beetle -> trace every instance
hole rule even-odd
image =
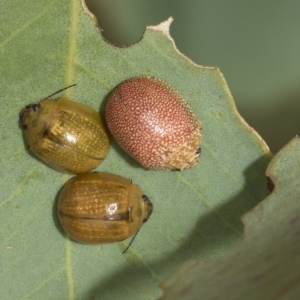
[[[137,233],[141,227],[149,218],[153,210],[153,206],[150,200],[145,196],[140,188],[129,180],[116,174],[91,172],[91,173],[80,174],[70,179],[63,187],[58,198],[58,215],[62,226],[70,237],[79,242],[89,244],[97,244],[119,242]]]
[[[30,104],[23,108],[19,115],[20,122],[26,142],[30,151],[51,167],[62,172],[79,174],[90,171],[99,165],[104,160],[108,153],[110,145],[107,131],[99,113],[87,106],[64,97],[60,97],[56,99],[48,99],[52,96],[66,89],[64,88],[39,101],[40,102]]]
[[[175,170],[181,170],[195,166],[199,159],[200,152],[201,135],[200,131],[201,123],[185,100],[174,87],[161,79],[149,76],[137,76],[126,80],[119,84],[112,92],[108,98],[105,109],[105,117],[108,128],[112,135],[124,150],[128,153],[146,168],[160,170],[168,169]]]

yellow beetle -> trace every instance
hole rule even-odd
[[[50,166],[60,171],[77,174],[90,171],[96,167],[104,160],[108,153],[110,144],[106,130],[99,114],[88,106],[84,105],[63,97],[55,99],[48,99],[48,98],[65,89],[62,89],[37,103],[29,104],[21,111],[19,116],[25,139],[29,147],[29,150]]]
[[[69,180],[61,190],[58,201],[58,211],[59,219],[65,231],[75,240],[84,243],[90,244],[119,242],[135,234],[151,215],[153,208],[152,204],[139,187],[133,184],[127,179],[113,174],[105,173],[88,173],[78,175]]]

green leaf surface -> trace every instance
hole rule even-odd
[[[250,210],[267,195],[267,182],[264,173],[271,156],[263,141],[243,120],[237,113],[234,102],[224,79],[218,68],[198,66],[178,52],[168,32],[171,20],[154,27],[148,27],[141,41],[127,48],[118,48],[110,45],[100,37],[95,21],[80,1],[48,1],[21,0],[0,2],[0,85],[1,159],[0,163],[1,185],[0,208],[0,267],[1,299],[154,299],[162,295],[158,285],[165,277],[187,260],[193,258],[211,258],[225,253],[242,241],[243,229],[240,216]],[[154,211],[150,219],[142,228],[129,251],[123,255],[122,251],[129,241],[115,244],[97,246],[85,245],[70,240],[64,233],[57,218],[56,201],[60,187],[71,177],[53,170],[39,161],[27,152],[18,123],[18,114],[25,105],[36,101],[69,84],[77,83],[77,87],[67,90],[62,94],[103,112],[106,96],[121,81],[136,75],[150,75],[158,77],[173,85],[187,101],[201,121],[203,138],[201,159],[196,167],[180,172],[145,170],[114,143],[106,160],[98,169],[127,177],[140,186],[154,204]]]
[[[197,299],[239,299],[250,300],[255,299],[259,300],[280,299],[300,299],[300,237],[300,207],[299,203],[300,193],[299,179],[300,175],[300,138],[295,138],[277,154],[271,162],[267,170],[267,174],[275,185],[273,192],[250,212],[243,216],[243,221],[245,225],[245,239],[238,248],[222,257],[205,261],[192,260],[187,262],[173,275],[162,284],[165,293],[161,300],[173,299],[188,300]]]

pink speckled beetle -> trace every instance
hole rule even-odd
[[[200,152],[201,135],[200,131],[201,123],[181,95],[171,85],[160,79],[148,76],[137,76],[124,81],[115,88],[109,97],[106,105],[105,114],[107,125],[112,135],[125,151],[126,151],[146,168],[161,170],[166,169],[181,170],[192,167],[198,162]]]

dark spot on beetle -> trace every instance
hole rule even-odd
[[[195,154],[199,154],[200,156],[201,152],[201,147],[200,147],[196,149]]]
[[[31,106],[34,111],[38,111],[40,108],[40,104],[32,104]]]
[[[27,125],[25,124],[23,124],[21,125],[24,130],[28,129],[27,128]]]
[[[42,134],[43,138],[49,138],[50,140],[50,137],[48,129],[47,129],[43,132],[43,136]]]
[[[64,146],[64,144],[61,140],[49,132],[48,128],[47,128],[43,131],[42,136],[42,138],[47,139],[53,142],[54,143],[58,144],[62,146]]]
[[[100,219],[108,221],[114,221],[129,220],[129,212],[125,212],[127,213],[123,213],[110,216],[105,216],[101,218]]]
[[[145,201],[149,201],[149,199],[146,195],[142,195],[142,200]]]

